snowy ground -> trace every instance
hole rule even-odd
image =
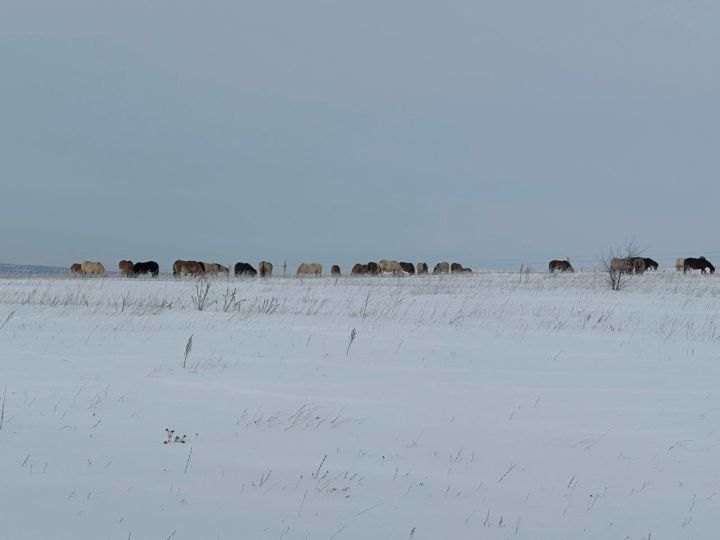
[[[633,278],[624,291],[609,292],[598,272],[564,275],[496,273],[434,277],[211,280],[206,309],[195,309],[196,281],[103,279],[0,279],[0,456],[0,537],[10,539],[481,539],[715,539],[720,505],[720,278],[663,271]],[[166,444],[166,427],[186,441]]]

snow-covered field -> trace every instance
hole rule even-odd
[[[21,278],[0,280],[0,537],[7,539],[474,539],[717,539],[720,512],[720,280],[717,276],[685,275],[670,270],[634,277],[623,292],[609,291],[602,274],[590,272],[562,275],[505,273],[397,278],[211,279],[205,310],[196,309],[198,284],[192,280]]]

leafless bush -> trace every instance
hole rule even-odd
[[[525,284],[529,282],[529,276],[532,270],[530,266],[526,266],[522,263],[519,272],[519,283],[522,284],[524,279]]]
[[[223,312],[229,311],[229,309],[237,304],[236,297],[237,289],[233,287],[232,292],[229,287],[230,286],[226,287],[226,291],[223,296]]]
[[[187,367],[187,361],[192,348],[193,335],[191,334],[186,343],[185,351],[184,355],[183,368]]]
[[[606,284],[614,291],[619,291],[624,288],[633,270],[628,261],[634,257],[639,257],[641,252],[634,238],[627,242],[624,247],[610,250],[607,255],[602,256],[600,264],[600,271],[604,273]]]
[[[126,308],[129,304],[130,298],[130,293],[128,292],[122,295],[121,294],[120,311],[124,312]]]
[[[258,312],[264,314],[269,315],[277,311],[280,305],[279,300],[275,297],[263,299],[258,306]]]
[[[200,278],[196,283],[195,288],[195,292],[191,297],[193,304],[198,311],[203,311],[208,305],[208,299],[210,287],[210,282],[204,278]]]
[[[365,297],[364,306],[363,304],[362,318],[365,319],[367,315],[367,309],[369,302],[371,298],[371,292],[372,291],[368,290]]]

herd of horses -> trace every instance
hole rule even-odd
[[[610,262],[609,271],[617,272],[641,274],[650,269],[657,270],[659,266],[657,262],[650,258],[634,256],[623,258],[612,258]],[[677,258],[675,266],[676,270],[681,270],[685,273],[689,270],[700,270],[704,274],[708,269],[711,273],[715,273],[715,267],[703,256],[696,258]],[[556,272],[575,272],[568,259],[565,260],[551,260],[549,264],[549,270],[551,273]]]
[[[381,260],[376,262],[358,263],[352,267],[351,275],[382,275],[391,274],[397,276],[430,274],[428,263],[421,262],[416,264],[391,260]],[[230,276],[230,269],[222,264],[188,260],[176,260],[171,268],[175,277],[190,276],[221,275]],[[652,259],[644,257],[629,257],[625,258],[612,258],[609,270],[621,272],[640,274],[650,269],[657,270],[659,265]],[[126,277],[134,277],[148,274],[156,278],[159,274],[159,265],[156,261],[134,262],[130,260],[121,260],[118,265],[120,275]],[[254,277],[259,273],[261,277],[272,276],[273,264],[267,261],[260,261],[257,269],[247,262],[237,262],[234,266],[234,275]],[[102,263],[90,261],[73,264],[70,269],[71,274],[86,276],[106,276],[106,270]],[[675,266],[677,270],[696,270],[715,272],[715,268],[704,256],[696,258],[677,259]],[[439,262],[433,267],[432,274],[448,274],[469,273],[473,271],[459,263]],[[321,276],[324,268],[320,263],[302,263],[298,266],[296,274],[302,276]],[[549,272],[575,272],[568,259],[549,261]],[[342,275],[340,266],[336,264],[331,266],[330,273],[334,278]]]
[[[415,264],[408,262],[401,262],[389,260],[381,260],[377,262],[357,263],[352,267],[351,275],[381,275],[390,274],[398,276],[413,274],[430,274],[428,264],[423,262]],[[221,264],[190,260],[176,260],[171,267],[174,277],[213,275],[230,275],[230,268]],[[118,265],[120,275],[126,277],[135,277],[141,275],[150,275],[156,278],[159,274],[159,264],[154,261],[138,262],[134,263],[130,260],[121,260]],[[260,261],[257,269],[247,262],[237,262],[234,266],[234,275],[254,277],[259,273],[261,277],[270,277],[273,272],[273,264],[267,261]],[[106,276],[105,266],[100,262],[86,261],[85,262],[72,264],[70,268],[70,274],[84,276]],[[432,274],[465,273],[473,271],[459,263],[439,262],[433,269]],[[296,274],[301,275],[322,276],[323,266],[319,263],[302,263],[298,266]],[[342,275],[340,266],[336,264],[331,266],[330,273],[334,278]]]

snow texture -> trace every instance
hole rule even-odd
[[[478,273],[460,276],[360,278],[210,279],[203,311],[197,309],[207,285],[193,280],[22,278],[0,279],[0,537],[10,539],[432,539],[716,539],[720,502],[720,329],[720,279],[713,275],[683,274],[669,270],[632,277],[623,291],[610,292],[601,273]]]

